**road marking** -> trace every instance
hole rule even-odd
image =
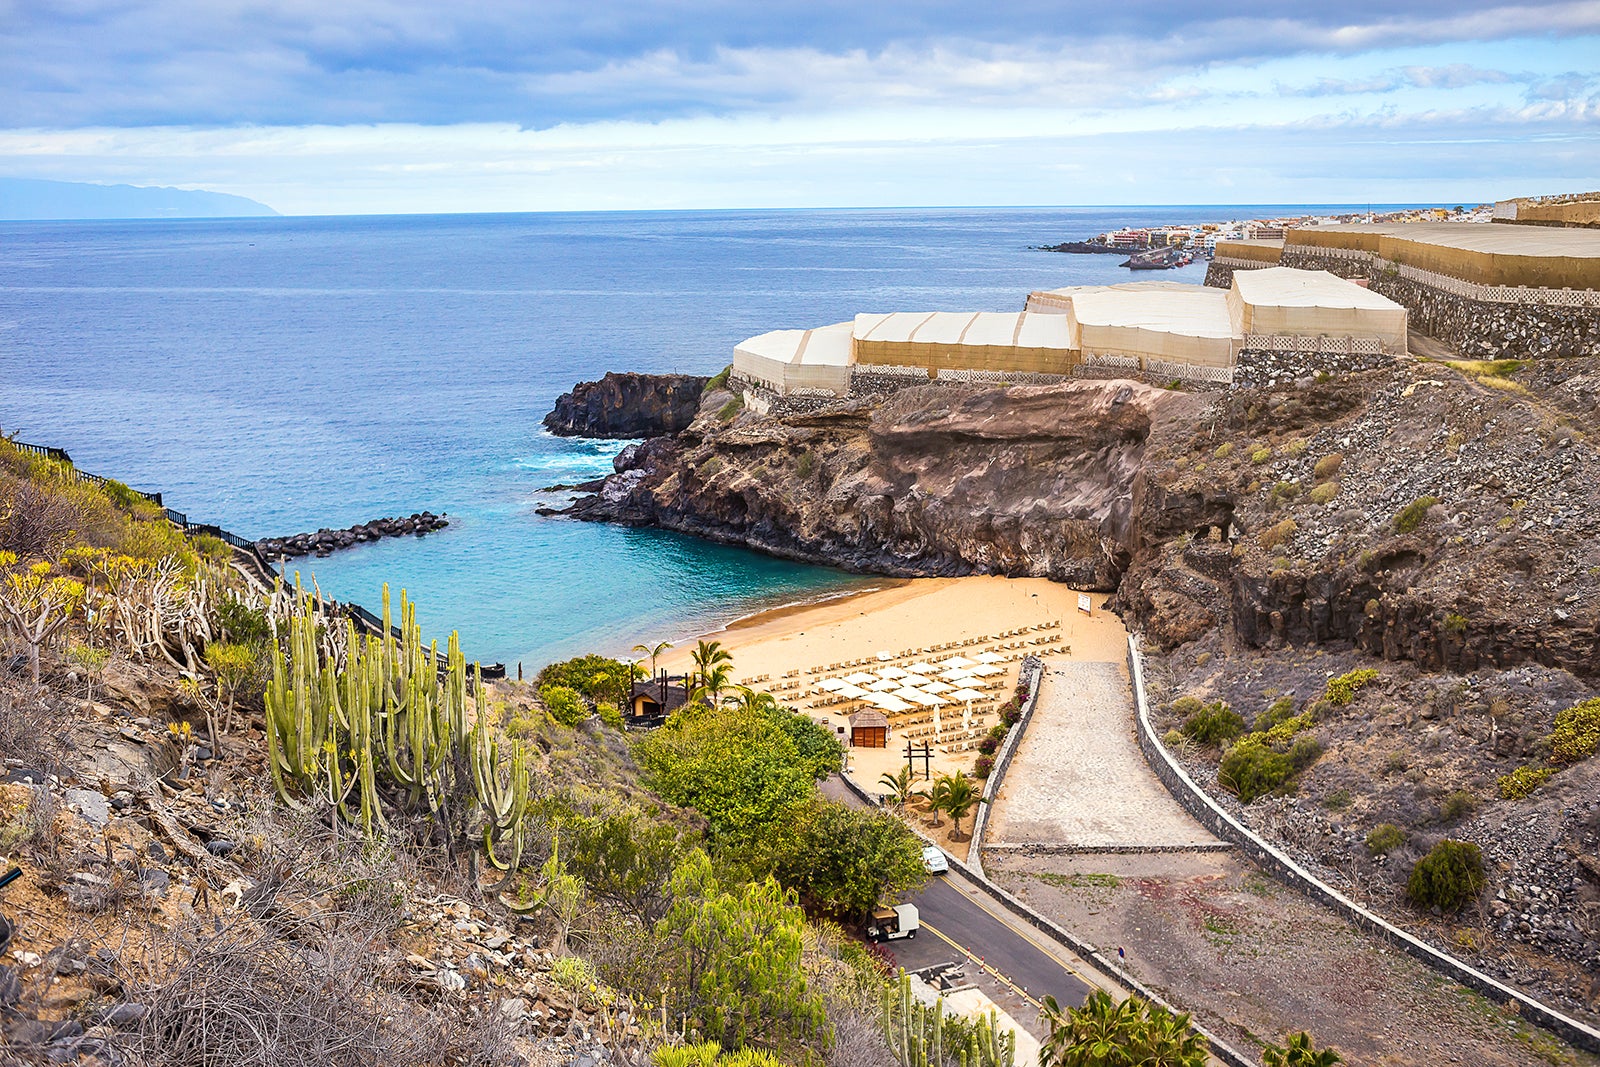
[[[1041,1002],[1030,995],[1021,987],[1007,976],[988,964],[973,952],[925,921],[921,921],[921,928],[932,933],[964,955],[974,964],[1012,990],[1037,1009],[1043,1008]]]
[[[1033,946],[1079,980],[1091,990],[1103,989],[1103,983],[1090,979],[1059,954],[1065,950],[1053,941],[1046,939],[1031,928],[1022,929],[1012,924],[1013,916],[994,910],[983,896],[976,891],[969,892],[961,880],[947,880],[946,884],[1026,942]]]

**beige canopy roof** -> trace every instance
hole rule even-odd
[[[1384,259],[1479,284],[1535,287],[1600,289],[1600,229],[1449,222],[1418,222],[1386,224],[1347,224],[1293,228],[1286,237],[1288,246],[1330,247],[1373,252]]]
[[[733,365],[735,374],[751,379],[783,395],[799,390],[845,395],[849,386],[849,368],[852,361],[851,346],[852,323],[847,322],[808,330],[776,330],[750,338],[735,347]]]
[[[1223,367],[1231,366],[1237,351],[1236,333],[1225,290],[1177,283],[1160,283],[1156,285],[1099,287],[1073,293],[1066,318],[1073,322],[1084,356],[1099,354],[1153,358]]]
[[[927,367],[931,370],[985,370],[999,372],[1068,373],[1078,358],[1068,326],[1058,316],[1023,313],[967,312],[900,312],[857,315],[855,322],[853,348],[856,361],[861,364]]]
[[[1326,272],[1273,267],[1235,273],[1227,299],[1244,334],[1378,338],[1387,351],[1406,351],[1407,312],[1403,306],[1364,287]]]

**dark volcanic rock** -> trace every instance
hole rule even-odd
[[[555,435],[610,439],[651,437],[680,432],[693,421],[699,409],[700,397],[709,378],[690,375],[651,375],[609,372],[600,381],[580,383],[557,399],[555,408],[542,422]]]
[[[341,530],[322,529],[315,532],[276,538],[265,538],[255,542],[255,547],[269,560],[314,554],[325,557],[335,550],[388,537],[411,536],[421,537],[450,525],[446,517],[425,511],[405,517],[382,518]]]

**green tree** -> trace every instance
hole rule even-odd
[[[886,772],[880,777],[879,785],[884,788],[894,808],[899,811],[914,797],[921,794],[914,788],[915,773],[909,764],[900,769],[898,773],[892,775]]]
[[[779,1044],[806,1040],[821,1031],[826,1022],[822,997],[809,989],[802,963],[806,925],[802,912],[778,883],[770,878],[724,889],[704,852],[695,849],[675,870],[671,884],[672,906],[654,931],[663,948],[663,1001],[672,1015],[681,1015],[698,1036],[731,1049],[750,1044]]]
[[[590,702],[605,700],[620,704],[627,702],[633,681],[639,672],[638,666],[595,654],[589,654],[546,666],[536,677],[536,686],[541,690],[553,686],[561,686],[574,690]]]
[[[814,778],[787,733],[767,714],[689,704],[672,714],[663,726],[643,736],[634,748],[647,784],[672,803],[694,808],[706,817],[713,838],[720,844],[752,844],[778,824],[815,792]]]
[[[1437,907],[1444,911],[1452,912],[1479,896],[1487,882],[1481,851],[1475,843],[1445,839],[1439,842],[1414,866],[1407,883],[1407,895],[1415,905],[1425,908]]]
[[[724,693],[732,687],[732,668],[726,664],[716,664],[699,675],[699,683],[692,688],[689,695],[691,700],[700,701],[712,706],[720,705]]]
[[[773,873],[783,885],[794,891],[808,912],[843,919],[863,916],[883,900],[919,888],[927,880],[919,841],[899,819],[880,811],[854,808],[817,796],[801,811],[775,847]]]
[[[922,794],[929,803],[929,808],[933,816],[933,826],[942,826],[939,816],[946,810],[945,806],[950,787],[950,778],[946,775],[942,775],[933,781],[927,790]]]
[[[540,698],[553,719],[566,726],[576,726],[588,717],[589,711],[579,691],[571,687],[560,685],[545,685],[540,690]]]
[[[1063,1010],[1053,997],[1046,997],[1042,1008],[1051,1031],[1040,1048],[1040,1067],[1202,1067],[1207,1062],[1208,1042],[1193,1030],[1188,1013],[1174,1014],[1163,1007],[1132,996],[1118,1003],[1102,990],[1096,990],[1087,997],[1082,1008]]]
[[[981,804],[986,802],[982,796],[981,791],[965,772],[959,770],[953,775],[943,775],[936,783],[930,794],[938,793],[937,807],[950,815],[953,823],[953,833],[959,834],[961,821]]]
[[[1310,1034],[1303,1031],[1289,1036],[1284,1046],[1267,1045],[1263,1051],[1263,1067],[1331,1067],[1344,1062],[1341,1055],[1332,1048],[1316,1049]]]
[[[768,718],[792,740],[803,766],[814,781],[821,781],[842,770],[844,762],[844,748],[834,733],[806,716],[774,704],[767,709]]]
[[[647,927],[664,917],[670,902],[666,891],[673,871],[690,847],[691,835],[631,805],[593,816],[574,814],[560,820],[562,845],[567,869],[583,879],[592,898],[620,908]]]

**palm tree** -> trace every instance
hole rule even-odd
[[[1045,997],[1042,1008],[1051,1031],[1041,1047],[1040,1067],[1202,1067],[1207,1061],[1208,1042],[1192,1030],[1190,1015],[1174,1013],[1132,996],[1118,1003],[1098,989],[1089,995],[1081,1009],[1063,1011],[1053,997]]]
[[[944,775],[936,785],[935,790],[941,782],[944,787],[939,806],[950,815],[954,824],[952,834],[959,834],[960,822],[980,804],[986,802],[972,779],[968,778],[964,771],[958,771],[953,775]]]
[[[746,686],[734,686],[732,694],[723,698],[724,702],[743,712],[750,713],[770,714],[784,710],[775,698],[769,693]]]
[[[690,692],[690,699],[702,701],[713,707],[721,702],[722,694],[731,687],[731,668],[726,664],[717,664],[701,674],[699,684]]]
[[[942,775],[934,781],[927,791],[921,794],[929,801],[929,806],[934,818],[932,825],[936,827],[942,825],[938,816],[945,810],[945,802],[948,796],[951,778],[946,775]]]
[[[632,651],[637,652],[650,658],[651,664],[650,676],[654,678],[657,673],[657,661],[660,654],[673,647],[673,643],[664,641],[654,645],[640,644],[633,646]]]
[[[1310,1034],[1303,1031],[1288,1037],[1286,1046],[1267,1045],[1263,1052],[1263,1067],[1331,1067],[1344,1062],[1341,1055],[1332,1048],[1316,1049]]]
[[[896,809],[901,810],[910,799],[921,794],[913,788],[916,773],[908,763],[896,774],[883,773],[879,784],[885,788]]]
[[[732,654],[722,648],[720,641],[710,641],[700,640],[691,655],[695,668],[695,675],[703,684],[710,678],[710,672],[720,664],[728,664],[731,668]]]

